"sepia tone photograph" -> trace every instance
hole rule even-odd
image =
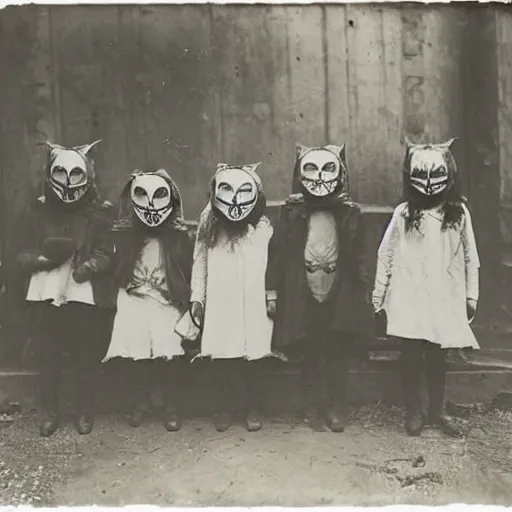
[[[398,3],[394,3],[6,5],[0,13],[0,505],[41,507],[155,505],[163,507],[286,507],[480,504],[512,506],[512,8],[504,3]]]

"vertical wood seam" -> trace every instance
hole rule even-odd
[[[63,136],[62,125],[63,111],[61,99],[60,82],[60,70],[58,53],[55,40],[57,36],[54,32],[54,24],[53,19],[54,13],[54,9],[60,7],[48,6],[48,17],[50,44],[51,66],[51,74],[50,74],[53,83],[51,84],[53,105],[54,113],[53,111],[54,129],[58,143],[63,143]]]
[[[327,25],[326,4],[321,4],[322,20],[322,46],[323,52],[324,74],[324,131],[326,143],[331,143],[330,124],[330,113],[329,74],[329,47],[327,37]]]

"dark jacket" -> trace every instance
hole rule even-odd
[[[113,233],[116,249],[116,262],[115,279],[117,288],[126,288],[132,279],[134,269],[146,239],[151,236],[161,240],[165,262],[166,280],[170,301],[184,314],[188,308],[190,299],[190,284],[193,256],[193,241],[183,220],[181,195],[176,184],[165,170],[160,170],[155,172],[167,181],[172,190],[173,209],[171,214],[160,227],[149,227],[145,225],[134,215],[130,197],[130,185],[137,172],[133,173],[123,191],[119,202],[117,219],[114,225]]]
[[[279,349],[316,332],[320,329],[335,334],[366,337],[373,335],[373,311],[370,304],[369,295],[373,284],[363,249],[364,232],[362,232],[361,211],[360,206],[342,197],[331,199],[323,208],[332,213],[336,221],[339,246],[336,280],[329,298],[325,303],[319,304],[313,299],[307,280],[304,258],[304,253],[308,230],[308,221],[312,207],[304,199],[283,205],[274,236],[270,266],[269,286],[274,285],[278,293],[276,317],[274,331],[274,346]]]
[[[77,247],[77,255],[72,265],[75,269],[85,262],[94,262],[95,271],[90,279],[92,286],[94,299],[96,306],[104,308],[114,308],[116,304],[116,290],[112,273],[112,265],[114,254],[114,247],[111,236],[111,231],[113,219],[113,208],[110,203],[102,201],[95,197],[83,204],[67,208],[68,205],[61,205],[48,194],[37,199],[27,212],[19,235],[23,237],[23,250],[18,254],[18,259],[28,256],[36,258],[40,255],[45,239],[56,237],[65,237],[74,239]],[[33,265],[27,264],[21,272],[22,278],[22,285],[19,290],[25,299],[32,273],[37,270]]]
[[[176,229],[169,229],[158,231],[153,234],[148,233],[149,230],[133,228],[129,229],[115,228],[114,233],[114,239],[116,247],[116,289],[127,287],[131,280],[136,263],[140,255],[145,239],[149,236],[153,236],[159,239],[162,245],[163,254],[165,263],[166,279],[169,295],[168,299],[183,313],[188,309],[190,297],[190,283],[193,253],[193,243],[184,227],[182,230]]]

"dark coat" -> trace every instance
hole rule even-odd
[[[278,293],[276,317],[274,331],[274,344],[277,349],[284,348],[291,343],[302,340],[313,335],[320,330],[331,333],[335,339],[344,339],[358,337],[367,337],[373,335],[373,312],[369,298],[372,286],[368,263],[362,248],[364,237],[362,232],[361,211],[360,206],[339,196],[321,207],[333,213],[336,221],[339,245],[336,280],[329,299],[324,304],[319,304],[313,299],[307,280],[304,258],[304,253],[307,236],[309,215],[313,208],[319,207],[310,205],[303,199],[283,206],[272,244],[272,253],[270,261],[269,286],[274,285]]]
[[[153,236],[161,240],[165,264],[166,279],[169,295],[169,299],[183,314],[188,309],[190,297],[190,283],[193,255],[193,243],[185,227],[180,228],[176,227],[158,231],[141,228],[114,229],[114,236],[117,258],[115,278],[117,288],[126,288],[131,280],[136,263],[140,255],[145,239],[149,236]]]
[[[191,294],[190,286],[193,258],[193,242],[183,219],[181,194],[176,184],[165,170],[161,169],[154,173],[163,178],[170,185],[173,204],[172,212],[162,225],[155,227],[149,227],[142,223],[134,213],[130,197],[130,188],[132,179],[140,173],[134,171],[123,190],[118,207],[118,216],[113,229],[116,251],[116,268],[115,275],[117,288],[126,288],[130,282],[145,241],[148,237],[156,237],[161,241],[165,263],[166,279],[169,295],[168,299],[184,314],[188,308]]]
[[[41,254],[42,248],[46,239],[54,237],[65,237],[74,239],[77,247],[77,256],[73,263],[74,269],[86,261],[93,261],[96,271],[90,279],[92,286],[95,305],[104,308],[115,308],[116,302],[116,290],[112,273],[112,265],[114,254],[114,247],[111,237],[111,231],[113,219],[113,208],[110,203],[101,201],[95,197],[81,205],[77,205],[71,208],[64,208],[48,194],[38,198],[28,210],[19,231],[19,235],[23,241],[20,246],[24,248],[17,257],[28,255],[35,258]],[[25,269],[20,271],[21,283],[17,291],[21,294],[20,299],[26,297],[31,276],[34,270],[29,264]]]

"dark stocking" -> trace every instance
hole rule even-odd
[[[181,394],[183,390],[184,383],[185,361],[181,357],[168,361],[158,361],[158,373],[163,400],[163,407],[164,425],[168,431],[178,431],[181,427],[182,422],[180,413],[181,409]]]
[[[212,367],[217,395],[217,413],[215,419],[215,427],[219,432],[223,432],[231,426],[237,397],[237,390],[241,382],[240,365],[241,360],[235,359],[219,359],[212,362]]]
[[[423,428],[423,419],[421,411],[421,378],[423,366],[423,355],[424,341],[408,339],[402,341],[401,366],[401,372],[404,402],[406,411],[405,426],[406,432],[411,436],[418,436],[421,432]]]
[[[347,393],[349,362],[347,346],[343,341],[333,341],[326,346],[325,355],[325,370],[327,381],[327,405],[326,414],[327,426],[334,432],[342,432],[345,428],[347,405]]]
[[[304,347],[304,357],[302,362],[301,375],[302,398],[305,420],[313,429],[321,428],[321,414],[324,404],[325,375],[323,361],[323,341],[309,338]]]
[[[49,437],[57,430],[59,423],[59,399],[60,379],[62,367],[63,338],[62,331],[59,327],[61,319],[60,316],[61,311],[57,308],[48,304],[42,304],[39,306],[38,329],[34,329],[39,338],[41,359],[40,364],[40,387],[43,415],[40,425],[40,434],[44,437]]]
[[[142,424],[151,407],[150,398],[152,367],[152,361],[148,360],[140,360],[127,362],[126,368],[127,372],[126,381],[130,395],[130,405],[131,413],[128,420],[130,425],[136,428]]]
[[[265,379],[264,374],[264,366],[265,362],[261,360],[243,362],[246,384],[246,398],[245,413],[247,430],[252,432],[260,430],[262,426],[262,418],[261,413]]]
[[[426,377],[429,396],[429,423],[440,426],[446,434],[456,437],[461,437],[462,433],[454,420],[445,414],[444,409],[446,382],[446,349],[443,349],[439,346],[432,343],[427,343],[425,350],[426,362],[425,360]]]

